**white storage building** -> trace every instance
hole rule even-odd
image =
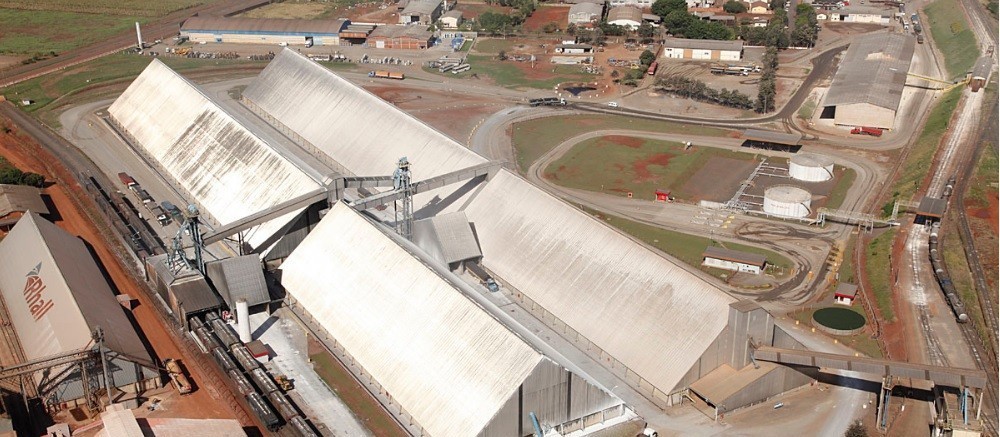
[[[853,126],[865,126],[892,130],[915,48],[915,40],[913,36],[895,33],[874,33],[859,36],[850,46],[844,55],[823,103],[824,107],[834,107],[834,123],[838,125]]]
[[[442,436],[476,435],[487,436],[530,435],[532,427],[528,413],[533,412],[545,430],[582,423],[583,418],[596,413],[623,414],[621,401],[548,359],[467,297],[460,286],[461,280],[445,270],[437,272],[416,256],[390,230],[379,227],[343,203],[336,204],[282,266],[282,282],[303,319],[314,320],[393,401],[388,410],[400,413],[403,424],[413,422],[423,435]]]
[[[186,193],[185,200],[196,204],[213,227],[228,224],[320,188],[321,175],[308,173],[270,145],[271,138],[266,141],[250,120],[239,119],[216,103],[209,95],[155,58],[143,72],[109,108],[113,120],[137,150]],[[245,239],[253,249],[266,248],[300,214],[300,210],[270,221],[246,232]]]
[[[336,46],[340,44],[339,33],[351,23],[345,20],[270,19],[233,17],[195,16],[186,20],[181,24],[180,35],[188,37],[192,43],[225,43],[258,44],[317,45]]]
[[[892,21],[893,15],[892,11],[873,7],[853,6],[843,8],[831,11],[829,18],[831,21],[835,21],[851,23],[861,23],[889,25]]]
[[[766,257],[763,255],[712,246],[708,246],[705,250],[702,255],[703,260],[702,265],[712,267],[741,272],[756,274],[760,274],[766,266]]]
[[[585,24],[589,24],[600,20],[603,14],[603,4],[585,2],[571,5],[568,16],[568,23],[578,25]]]
[[[643,23],[642,11],[639,7],[631,5],[622,5],[620,6],[613,6],[609,9],[607,19],[608,24],[623,26],[627,28],[634,29],[638,28]]]
[[[703,60],[726,61],[738,61],[742,59],[743,53],[743,41],[737,41],[701,40],[694,39],[668,38],[664,41],[663,56],[668,59],[684,59]]]
[[[822,182],[833,178],[834,165],[834,161],[828,156],[811,153],[801,153],[793,155],[789,162],[788,173],[794,179],[807,182]]]
[[[60,354],[97,349],[92,335],[99,327],[103,332],[112,386],[129,393],[141,393],[161,386],[158,372],[149,353],[84,242],[31,211],[22,217],[7,236],[0,243],[0,290],[21,350],[12,352],[27,361],[44,359]],[[84,387],[83,372],[77,365],[62,365],[43,373],[41,368],[35,375],[38,385],[32,388],[52,407],[82,399],[87,393],[87,388],[105,386],[99,360],[88,362],[89,377],[88,387]]]
[[[811,212],[811,194],[807,191],[798,187],[787,185],[776,185],[766,189],[764,195],[763,212],[779,217],[794,218],[800,218],[807,217]]]

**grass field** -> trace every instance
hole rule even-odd
[[[894,186],[892,197],[883,208],[883,212],[891,210],[893,202],[897,199],[910,200],[921,186],[943,135],[946,133],[950,119],[961,96],[962,88],[956,88],[939,98],[928,118],[923,130],[915,143],[911,147]]]
[[[241,17],[254,18],[302,19],[313,19],[324,18],[338,7],[338,2],[318,2],[286,1],[278,3],[272,3],[259,8],[255,8],[240,15]]]
[[[515,89],[531,88],[538,89],[551,89],[562,82],[576,82],[593,80],[594,76],[581,71],[579,66],[557,65],[536,62],[536,71],[527,71],[529,64],[510,61],[500,61],[492,56],[478,55],[470,55],[466,58],[471,66],[470,70],[453,76],[462,77],[468,77],[473,75],[490,77],[498,86]]]
[[[817,101],[813,98],[808,98],[802,105],[799,109],[797,114],[800,119],[807,120],[811,119],[817,107]]]
[[[153,17],[165,15],[171,12],[204,3],[204,0],[0,0],[0,8],[20,9],[42,11],[56,11],[125,16],[136,16]]]
[[[571,116],[548,117],[517,123],[512,128],[512,143],[515,149],[518,166],[522,173],[540,157],[565,140],[584,133],[599,130],[619,129],[663,133],[671,133],[702,136],[727,136],[731,131],[715,128],[684,124],[607,115],[569,115]]]
[[[896,227],[884,232],[871,241],[866,250],[866,267],[869,285],[875,296],[877,307],[883,319],[890,322],[896,320],[892,306],[892,295],[890,261],[891,245],[897,233]]]
[[[671,190],[678,199],[692,199],[695,193],[684,193],[685,182],[701,169],[711,158],[720,157],[744,161],[753,161],[755,155],[708,147],[696,147],[686,151],[681,143],[629,137],[599,137],[580,142],[545,169],[545,177],[562,186],[592,191],[650,193],[659,188]]]
[[[116,85],[119,92],[151,62],[152,58],[143,56],[118,54],[101,58],[11,86],[2,91],[6,98],[15,102],[27,98],[36,102],[32,105],[25,107],[25,111],[31,112],[51,126],[58,127],[58,122],[55,110],[64,102],[74,99],[76,94],[86,90],[95,90],[95,99],[107,93],[96,92],[101,88]],[[229,68],[239,65],[266,65],[265,61],[225,60],[205,60],[174,57],[164,57],[159,59],[176,71],[188,71],[192,70],[207,71]]]
[[[332,355],[325,351],[310,356],[315,370],[320,377],[344,402],[356,416],[361,418],[364,425],[377,437],[392,436],[400,435],[401,430],[385,412],[383,408],[373,399],[366,392]]]
[[[950,78],[962,75],[971,70],[974,63],[980,55],[973,32],[969,28],[963,10],[956,0],[936,0],[924,9],[928,18],[931,36],[935,45],[945,57],[945,66]]]
[[[957,218],[955,214],[949,213],[948,220],[945,220],[943,236],[940,240],[943,259],[948,268],[952,280],[966,308],[967,313],[983,338],[990,338],[985,329],[985,321],[977,292],[964,250],[956,222]]]
[[[489,38],[485,39],[481,38],[475,45],[475,52],[487,54],[498,54],[501,50],[510,53],[515,45],[524,43],[523,41],[512,39]]]
[[[731,249],[764,255],[767,259],[768,263],[777,267],[781,267],[788,273],[793,265],[789,259],[772,251],[756,247],[733,243],[716,241],[709,238],[672,231],[632,221],[618,216],[606,214],[587,208],[581,208],[586,212],[604,221],[609,225],[668,254],[693,267],[712,272],[730,272],[717,269],[712,269],[701,266],[703,252],[707,246],[723,247]]]
[[[838,209],[843,203],[849,190],[853,184],[856,178],[856,173],[853,169],[847,168],[843,168],[843,172],[840,179],[828,195],[828,200],[825,207],[831,209]]]
[[[102,15],[71,12],[23,10],[0,8],[0,44],[0,53],[23,54],[46,53],[52,52],[61,53],[78,47],[97,42],[134,27],[134,21],[145,23],[149,19],[132,16]]]

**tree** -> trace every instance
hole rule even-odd
[[[637,28],[637,34],[642,38],[652,38],[655,34],[655,28],[648,22],[644,22]]]
[[[845,433],[845,437],[867,437],[867,431],[866,429],[860,420],[858,420],[851,424]]]
[[[553,22],[548,22],[550,23],[546,23],[543,27],[543,32],[548,33],[554,33],[560,30],[559,25]]]
[[[34,173],[27,172],[22,174],[20,181],[20,185],[26,185],[41,188],[44,186],[45,180],[44,176]]]
[[[685,10],[683,11],[677,10],[671,12],[663,18],[663,23],[671,34],[675,35],[685,35],[686,37],[685,30],[689,24],[697,20],[697,18],[690,14]]]
[[[503,61],[507,59],[507,55],[505,51],[501,50],[498,54],[498,60]]]
[[[666,16],[675,11],[682,11],[687,13],[687,5],[686,0],[656,0],[651,7],[652,13],[665,19]]]
[[[656,59],[656,55],[652,52],[648,50],[644,50],[641,54],[639,59],[642,65],[647,67],[653,63]]]
[[[569,35],[576,35],[577,31],[577,27],[575,23],[569,23],[566,29],[566,33]]]
[[[745,4],[739,1],[735,0],[728,0],[723,6],[723,10],[728,13],[737,14],[746,12],[747,8]]]

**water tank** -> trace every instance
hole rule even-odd
[[[789,175],[794,179],[809,182],[820,182],[829,180],[833,177],[834,163],[831,158],[823,155],[808,153],[801,153],[792,157],[789,162]]]
[[[811,194],[807,191],[801,188],[787,185],[776,185],[766,189],[764,195],[764,202],[763,206],[764,212],[779,217],[800,218],[808,216],[811,210]]]

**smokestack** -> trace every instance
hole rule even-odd
[[[141,51],[144,49],[142,41],[140,26],[139,22],[135,22],[137,38],[138,45],[137,46],[139,51]]]
[[[237,301],[236,305],[237,319],[237,328],[239,337],[241,342],[246,343],[251,342],[252,338],[249,320],[248,303],[242,299]]]

